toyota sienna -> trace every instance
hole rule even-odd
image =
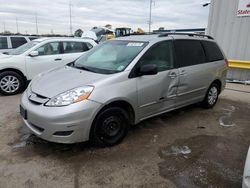
[[[200,103],[206,108],[212,108],[216,103],[219,95],[224,88],[227,70],[227,61],[223,53],[211,36],[191,34],[164,33],[157,35],[130,36],[107,41],[95,47],[75,61],[66,66],[43,73],[34,78],[22,96],[20,110],[22,117],[27,127],[37,136],[49,141],[61,143],[74,143],[90,140],[98,146],[111,146],[120,142],[126,135],[130,126],[148,118],[179,108],[195,103]]]

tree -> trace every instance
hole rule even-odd
[[[11,31],[5,30],[3,34],[7,35],[11,35],[13,33],[9,32]]]
[[[77,37],[81,37],[83,33],[83,30],[79,29],[78,29],[74,32],[74,36]]]

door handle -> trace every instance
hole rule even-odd
[[[53,60],[58,61],[63,60],[60,58],[57,58]]]
[[[168,76],[173,79],[174,78],[178,77],[177,76],[177,73],[175,72],[171,72]]]

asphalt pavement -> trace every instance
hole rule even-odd
[[[17,187],[38,188],[73,188],[88,187],[92,188],[103,187],[145,188],[158,187],[241,187],[242,177],[245,159],[250,142],[250,85],[228,84],[226,88],[220,96],[218,103],[213,109],[205,110],[196,104],[146,120],[131,129],[128,135],[121,144],[110,148],[97,148],[88,143],[84,143],[69,145],[51,143],[40,139],[30,133],[24,125],[18,112],[20,95],[7,97],[0,95],[0,188],[13,188]]]

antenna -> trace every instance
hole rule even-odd
[[[150,6],[149,19],[149,34],[151,31],[152,17],[152,2],[153,4],[152,0],[150,0]]]
[[[3,22],[4,32],[6,31],[5,22],[6,21]]]
[[[70,34],[72,37],[72,18],[71,5],[71,0],[69,2],[69,7],[70,21]]]
[[[35,16],[36,26],[36,33],[38,36],[38,25],[37,12]]]
[[[19,33],[18,24],[18,18],[16,16],[16,25],[17,33]]]

